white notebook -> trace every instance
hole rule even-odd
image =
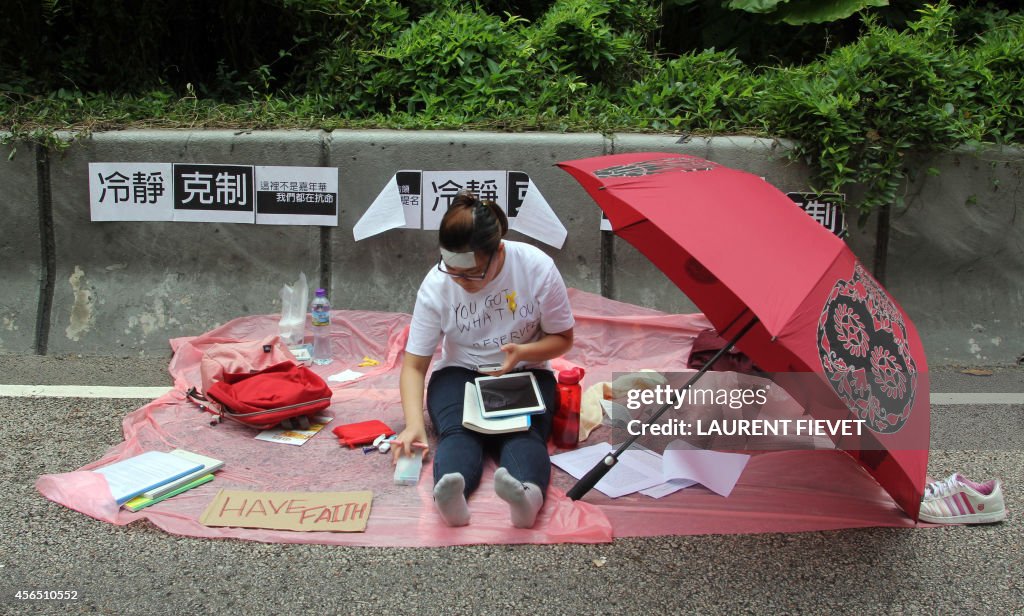
[[[119,461],[93,471],[104,476],[116,502],[122,504],[131,498],[180,478],[202,468],[203,465],[169,453],[156,451],[150,451]]]
[[[531,424],[530,415],[524,414],[498,418],[484,418],[481,413],[477,389],[475,384],[471,382],[465,385],[463,425],[467,429],[486,434],[496,434],[529,430]]]
[[[204,466],[199,469],[184,476],[143,493],[144,497],[151,499],[157,498],[204,475],[209,474],[221,469],[224,465],[223,461],[185,450],[181,449],[175,449],[169,453]]]

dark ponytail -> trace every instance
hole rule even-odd
[[[508,220],[506,215],[494,201],[481,201],[472,191],[462,190],[454,197],[440,224],[439,233],[439,245],[448,250],[459,252],[470,250],[486,254],[490,254],[497,250],[501,240],[508,232]]]

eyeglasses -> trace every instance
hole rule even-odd
[[[492,262],[494,256],[494,252],[492,252],[489,257],[486,265],[483,269],[481,273],[477,274],[469,273],[459,273],[453,272],[447,269],[447,265],[444,263],[443,258],[438,258],[437,269],[443,273],[454,278],[459,278],[469,280],[484,280],[486,277]]]

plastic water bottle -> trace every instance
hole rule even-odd
[[[324,288],[318,288],[310,307],[313,330],[313,340],[312,359],[314,364],[323,365],[330,364],[332,360],[332,354],[330,340],[331,329],[330,304]]]
[[[572,369],[560,371],[557,378],[557,386],[558,406],[553,420],[552,433],[553,442],[558,449],[574,449],[578,444],[582,390],[580,382],[584,375],[584,369],[577,367]]]

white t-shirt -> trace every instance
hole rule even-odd
[[[442,342],[442,354],[434,369],[455,365],[473,369],[481,363],[504,363],[505,355],[499,348],[507,343],[527,343],[537,340],[545,333],[559,333],[574,327],[574,320],[564,283],[551,257],[532,245],[504,240],[505,259],[501,272],[481,290],[471,293],[464,290],[448,275],[433,267],[420,285],[412,318],[406,351],[415,355],[433,356],[438,344]],[[546,367],[548,362],[531,363],[521,362],[518,368]]]

